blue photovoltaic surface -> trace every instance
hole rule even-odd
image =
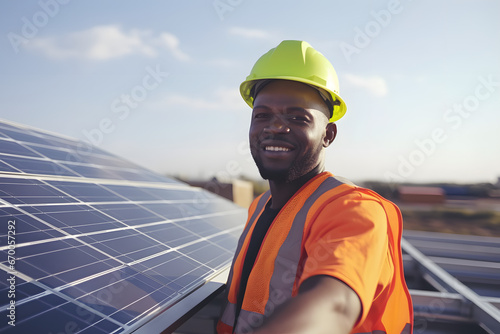
[[[120,333],[131,332],[160,312],[173,304],[228,266],[247,212],[226,200],[202,190],[156,174],[89,145],[36,130],[0,122],[0,219],[2,228],[0,232],[0,318],[8,320],[10,300],[15,300],[15,327],[10,326],[7,321],[0,322],[0,332],[19,333]],[[7,237],[9,221],[15,222],[15,250],[15,271],[9,269]],[[15,280],[15,299],[9,297],[9,277]]]

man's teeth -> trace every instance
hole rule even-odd
[[[265,149],[267,151],[290,151],[290,149],[285,147],[266,146]]]

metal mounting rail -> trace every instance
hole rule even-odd
[[[413,265],[416,265],[418,270],[424,275],[428,276],[435,281],[449,293],[455,294],[452,299],[456,301],[460,297],[466,302],[460,305],[458,304],[451,308],[460,312],[455,313],[456,317],[466,318],[477,323],[486,330],[492,333],[500,333],[500,310],[496,308],[490,303],[470,289],[431,260],[402,237],[401,244],[402,248],[414,261]],[[420,306],[417,303],[416,310],[418,314]],[[416,298],[416,302],[418,303],[419,298]],[[452,297],[451,294],[445,297]]]

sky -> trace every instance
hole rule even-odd
[[[218,177],[223,180],[240,176],[260,178],[248,149],[248,130],[251,110],[240,97],[238,88],[260,56],[286,39],[305,40],[330,60],[339,75],[340,93],[347,105],[347,114],[337,122],[338,136],[326,152],[326,169],[354,181],[376,180],[394,182],[496,182],[500,172],[500,2],[491,0],[415,1],[247,0],[138,1],[4,0],[0,2],[0,119],[83,140],[159,173],[194,178]]]

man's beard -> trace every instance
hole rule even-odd
[[[276,169],[266,168],[259,157],[252,152],[253,157],[260,174],[262,178],[270,181],[274,181],[280,183],[286,183],[291,182],[297,179],[313,170],[318,164],[318,157],[321,153],[322,147],[320,144],[317,149],[312,151],[307,151],[305,156],[299,160],[294,160],[291,165],[287,168]]]

